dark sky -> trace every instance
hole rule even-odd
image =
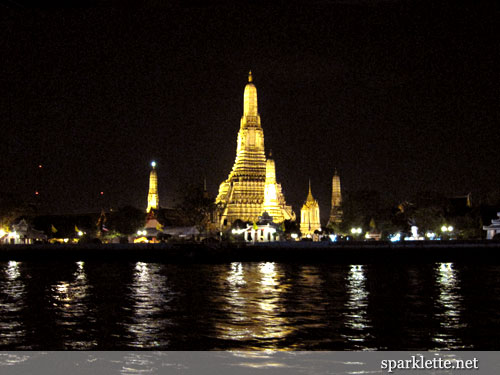
[[[145,209],[150,160],[158,161],[161,206],[171,206],[180,188],[189,182],[202,182],[205,175],[209,190],[214,196],[233,165],[248,70],[253,70],[267,150],[272,149],[285,196],[297,213],[307,194],[308,178],[324,215],[329,209],[332,174],[337,167],[345,190],[378,190],[399,198],[429,189],[454,194],[500,189],[499,117],[500,13],[497,5],[458,5],[451,2],[373,1],[347,1],[275,2],[233,6],[230,1],[217,1],[208,6],[195,4],[163,6],[159,0],[118,6],[119,2],[81,2],[78,9],[26,9],[17,1],[2,2],[0,30],[1,123],[0,192],[16,192],[32,200],[36,189],[41,190],[38,199],[55,212],[97,210],[103,204],[117,206],[128,204]]]

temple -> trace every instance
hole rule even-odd
[[[291,220],[295,219],[295,215],[292,210],[291,206],[287,206],[282,191],[281,184],[276,182],[275,163],[272,157],[272,153],[270,153],[266,163],[266,175],[264,193],[264,201],[261,209],[262,213],[267,212],[272,218],[274,223],[280,223],[286,220]]]
[[[295,215],[290,206],[287,206],[281,188],[280,184],[276,183],[275,166],[273,159],[266,160],[264,144],[264,136],[257,104],[257,91],[250,71],[247,85],[244,91],[244,108],[237,139],[237,150],[235,163],[227,179],[221,183],[216,201],[217,205],[221,208],[219,219],[220,228],[228,227],[236,220],[256,222],[266,210],[276,223],[286,220],[295,220]]]
[[[146,210],[147,214],[153,210],[158,210],[159,208],[159,199],[157,185],[158,185],[157,180],[156,164],[155,160],[151,163],[152,169],[150,173],[149,185],[148,200],[148,205]]]
[[[483,226],[483,230],[487,231],[487,239],[495,239],[499,237],[500,235],[500,211],[498,214],[497,212],[498,219],[493,219],[491,220],[491,224],[488,226]]]
[[[336,170],[332,179],[332,195],[330,216],[329,218],[328,225],[337,225],[341,223],[343,218],[341,189],[340,178]]]
[[[301,215],[300,230],[302,234],[302,237],[312,237],[315,230],[321,230],[320,216],[319,209],[319,205],[317,201],[313,198],[311,190],[311,185],[309,180],[309,190],[307,198],[301,210]]]

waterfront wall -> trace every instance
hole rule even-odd
[[[0,261],[14,260],[21,261],[68,260],[114,261],[189,262],[209,263],[226,262],[254,262],[271,261],[309,263],[315,262],[354,263],[359,264],[401,262],[500,262],[500,241],[415,241],[394,243],[388,242],[284,242],[249,244],[223,244],[208,245],[192,243],[132,244],[86,244],[52,245],[41,244],[37,245],[0,245]]]

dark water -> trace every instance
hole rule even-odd
[[[444,263],[412,265],[396,264],[378,265],[306,265],[271,263],[236,263],[212,265],[142,263],[38,262],[0,262],[0,350],[26,349],[43,350],[78,349],[93,350],[156,349],[166,350],[265,349],[308,350],[348,350],[371,349],[406,350],[453,349],[500,350],[500,265],[471,265]]]

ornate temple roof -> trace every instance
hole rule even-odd
[[[313,207],[318,206],[318,203],[314,198],[311,191],[311,183],[309,179],[309,188],[308,195],[305,202],[303,207]]]

